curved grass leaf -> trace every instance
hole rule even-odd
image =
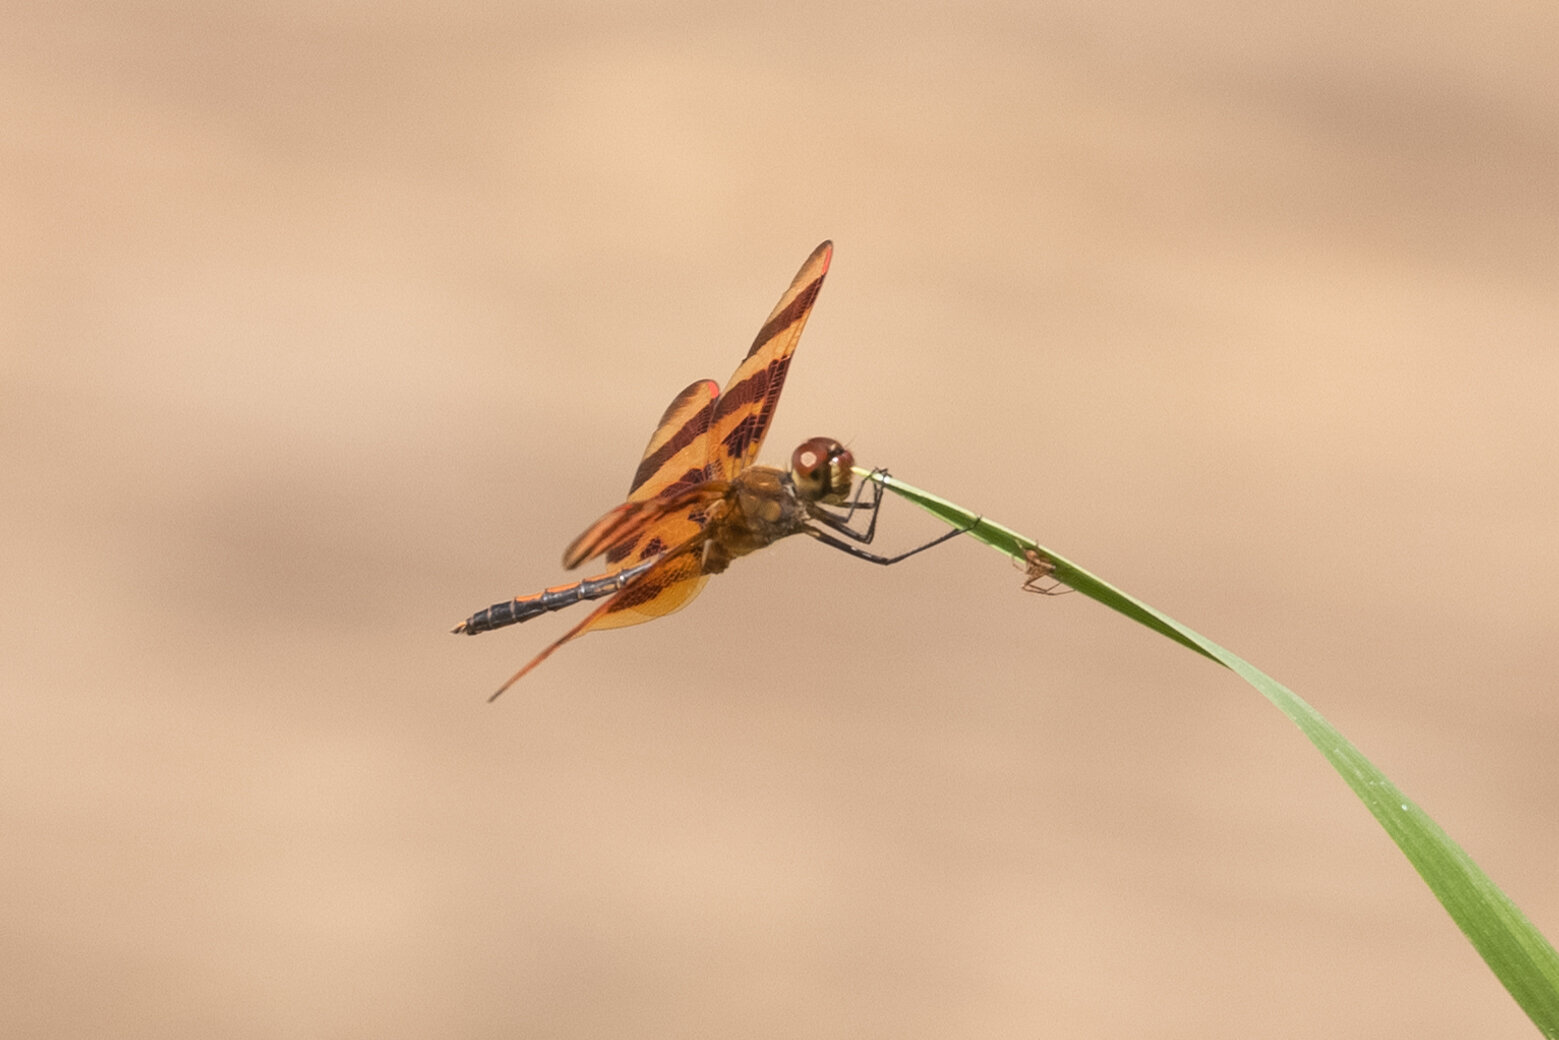
[[[1010,529],[890,477],[857,469],[857,476],[872,479],[943,520],[1022,562],[1030,549],[1053,568],[1052,578],[1234,671],[1289,717],[1331,764],[1394,841],[1508,991],[1547,1038],[1559,1038],[1559,954],[1525,916],[1448,835],[1317,712],[1293,692],[1236,655]]]

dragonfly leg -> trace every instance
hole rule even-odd
[[[920,546],[892,557],[881,556],[816,528],[806,527],[805,532],[821,542],[857,558],[882,565],[894,564],[949,540],[974,528],[980,522],[978,517],[972,524],[963,528],[955,528]]]
[[[875,510],[880,504],[884,491],[883,485],[875,478],[879,476],[887,477],[888,472],[885,468],[880,468],[872,470],[868,478],[859,482],[846,511],[840,519],[848,523],[856,511]],[[868,486],[872,488],[873,500],[869,503],[862,500]]]
[[[812,517],[838,533],[856,542],[869,545],[875,536],[875,526],[884,492],[882,485],[873,479],[861,483],[847,511],[842,515],[831,512],[815,504],[810,511]],[[871,512],[871,519],[865,532],[860,532],[849,526],[849,522],[857,510]],[[868,503],[860,500],[867,484],[872,484],[873,500]]]

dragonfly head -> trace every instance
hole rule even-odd
[[[832,438],[817,437],[804,442],[793,453],[791,461],[791,476],[799,496],[806,500],[829,504],[842,504],[848,497],[852,484],[853,454]]]

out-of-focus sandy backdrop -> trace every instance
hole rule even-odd
[[[764,454],[774,462],[815,433],[1021,530],[1239,651],[1306,695],[1454,835],[1551,936],[1559,932],[1559,62],[1559,13],[1548,3],[1248,4],[727,5],[13,4],[0,45],[0,833],[0,1020],[12,1037],[1527,1037],[1531,1028],[1384,835],[1293,727],[1234,677],[1084,599],[1026,597],[1006,560],[968,540],[884,571],[797,539],[740,562],[674,619],[571,644],[494,707],[484,696],[569,623],[560,616],[470,641],[446,631],[475,608],[561,581],[561,546],[622,495],[653,420],[691,378],[726,378],[799,262],[826,236],[838,249]],[[879,547],[911,546],[939,528],[902,502],[885,514]]]

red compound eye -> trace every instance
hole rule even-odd
[[[817,437],[806,441],[793,452],[791,462],[792,478],[800,495],[812,501],[837,502],[848,496],[851,486],[854,461],[852,453],[832,438]]]

